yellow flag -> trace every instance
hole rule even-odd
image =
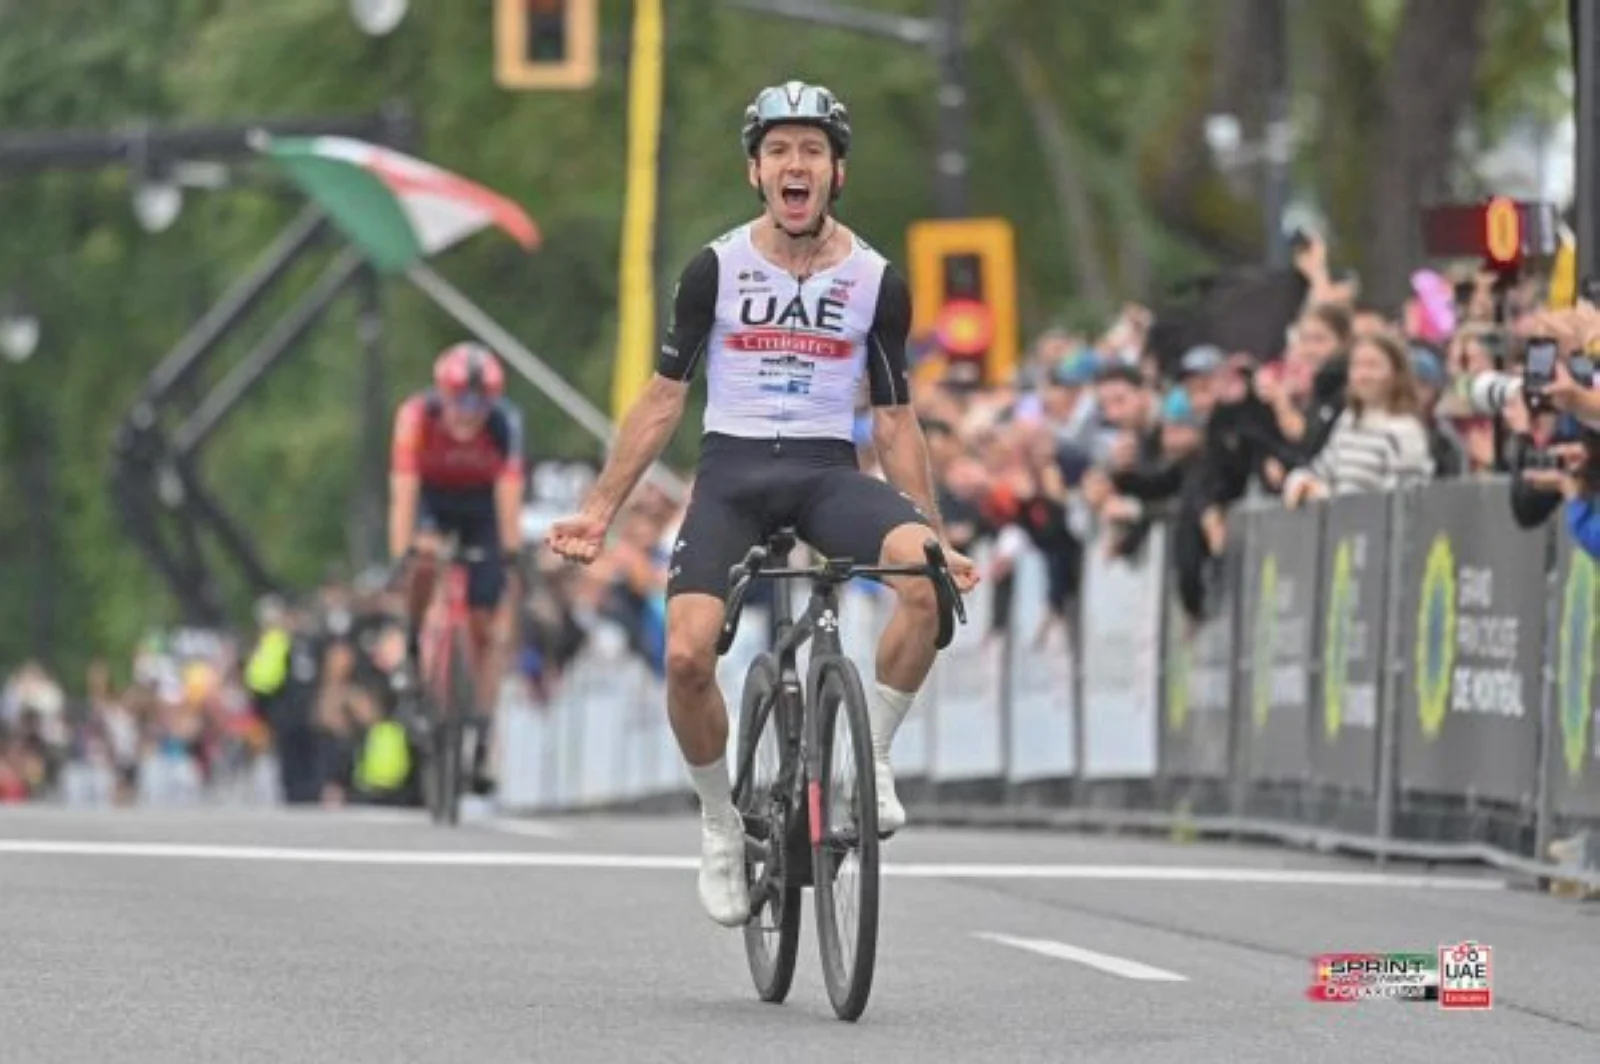
[[[1570,233],[1563,232],[1553,266],[1549,289],[1548,305],[1552,309],[1566,309],[1574,306],[1576,298],[1576,249]]]

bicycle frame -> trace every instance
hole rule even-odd
[[[778,617],[775,643],[770,651],[779,663],[779,689],[783,696],[778,710],[786,751],[778,783],[794,802],[801,800],[796,779],[785,778],[797,765],[803,768],[809,844],[814,847],[821,842],[821,753],[816,714],[809,711],[807,696],[814,688],[814,678],[821,661],[844,654],[839,634],[839,598],[836,581],[816,576],[805,612],[798,618],[793,618],[788,583],[780,582],[775,592]],[[798,651],[809,641],[813,649],[805,684],[801,685],[797,670]],[[799,744],[798,757],[791,755],[797,740]],[[750,764],[743,764],[740,772],[748,772]]]
[[[877,578],[887,576],[920,576],[933,580],[939,602],[940,628],[936,644],[941,649],[948,644],[956,620],[965,621],[965,611],[950,578],[939,546],[931,540],[926,547],[926,565],[855,565],[847,560],[827,560],[813,568],[763,568],[767,548],[757,546],[730,575],[732,587],[717,653],[725,653],[732,640],[750,581],[757,578],[777,580],[774,643],[768,651],[778,666],[778,703],[768,711],[778,713],[783,746],[775,790],[807,810],[808,841],[813,848],[821,843],[821,753],[816,714],[810,711],[818,672],[826,663],[844,656],[839,631],[839,587],[853,578]],[[788,581],[803,578],[812,588],[805,613],[793,619]],[[734,780],[734,794],[747,786],[756,750],[752,744],[739,760]],[[799,649],[809,641],[813,648],[804,685],[799,680],[796,661]],[[781,535],[773,540],[783,556],[793,541]],[[794,779],[797,766],[803,772],[802,779]]]
[[[437,706],[446,707],[450,700],[450,678],[448,669],[451,641],[458,630],[470,641],[467,589],[467,561],[454,551],[445,551],[437,560],[444,570],[440,574],[424,618],[420,664],[424,682],[432,692]]]

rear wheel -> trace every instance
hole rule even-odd
[[[877,940],[879,897],[879,846],[875,784],[866,696],[854,665],[842,657],[822,664],[812,693],[820,754],[820,779],[808,782],[817,796],[811,808],[820,811],[819,823],[813,827],[814,888],[818,934],[825,980],[832,1006],[841,1019],[854,1021],[864,1012],[874,976]]]
[[[738,766],[750,765],[733,797],[753,845],[747,845],[745,872],[750,893],[751,917],[743,930],[748,963],[755,987],[763,1001],[781,1003],[790,991],[795,967],[801,918],[801,880],[786,860],[786,838],[790,815],[794,758],[785,763],[784,713],[780,712],[781,690],[777,661],[765,653],[753,662],[747,674],[741,697]]]

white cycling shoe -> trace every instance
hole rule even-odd
[[[888,837],[904,826],[907,818],[906,813],[896,794],[894,777],[891,764],[887,758],[881,759],[874,758],[878,829],[879,837]]]
[[[712,920],[726,927],[740,927],[748,921],[750,906],[744,866],[745,840],[742,817],[730,806],[725,810],[714,813],[702,813],[702,855],[698,879],[698,890],[701,904]]]

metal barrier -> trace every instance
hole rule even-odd
[[[1554,521],[1533,532],[1515,525],[1503,479],[1440,483],[1400,495],[1343,497],[1290,512],[1276,506],[1244,506],[1230,518],[1230,545],[1213,616],[1192,625],[1173,600],[1165,531],[1158,529],[1133,560],[1109,560],[1095,543],[1088,550],[1080,614],[1071,626],[1046,615],[1044,558],[1027,552],[1016,563],[1009,616],[993,625],[994,587],[987,581],[968,601],[969,622],[940,660],[896,743],[895,761],[915,817],[925,822],[1025,822],[1224,833],[1423,860],[1474,860],[1600,886],[1600,871],[1559,868],[1541,860],[1552,837],[1600,822],[1600,681],[1595,664],[1600,583],[1595,562],[1574,549]],[[668,726],[661,686],[612,639],[579,664],[554,702],[541,711],[511,697],[502,771],[504,801],[514,809],[555,812],[665,796],[687,801],[686,777]],[[843,598],[847,643],[870,686],[873,648],[892,601],[852,587]],[[718,673],[736,727],[739,682],[767,627],[751,616]]]

